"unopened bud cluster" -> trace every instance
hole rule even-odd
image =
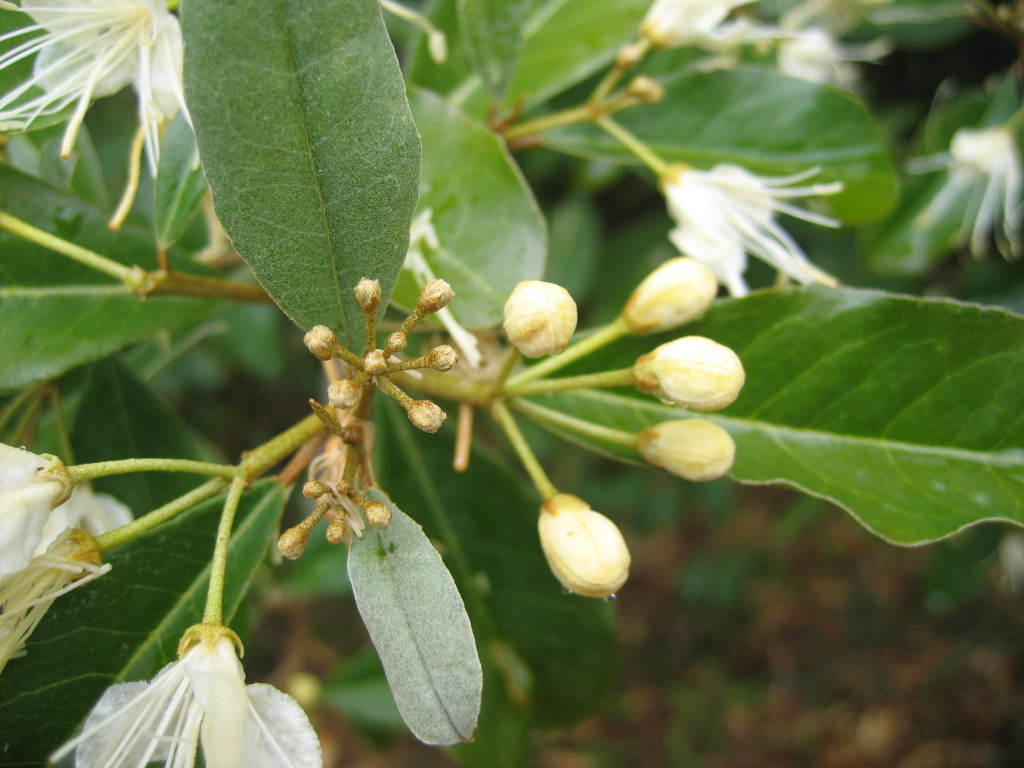
[[[355,300],[363,310],[367,344],[361,357],[341,345],[332,331],[325,326],[315,326],[304,336],[304,342],[311,353],[320,360],[341,359],[353,369],[354,377],[333,382],[328,389],[328,402],[332,407],[347,410],[355,408],[367,389],[374,386],[393,398],[405,409],[411,422],[422,431],[437,432],[446,417],[444,411],[430,400],[415,400],[400,389],[388,376],[393,373],[423,368],[446,372],[458,364],[459,356],[448,344],[436,347],[423,356],[410,360],[397,360],[394,356],[406,348],[410,331],[425,317],[440,310],[450,302],[455,293],[444,280],[432,280],[424,286],[414,309],[403,323],[400,330],[389,335],[383,348],[376,347],[376,313],[381,301],[381,287],[378,281],[364,278],[354,287]],[[336,421],[325,409],[313,409],[328,423],[328,427],[338,433]]]

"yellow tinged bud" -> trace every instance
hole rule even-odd
[[[390,508],[386,504],[379,502],[370,502],[364,506],[364,517],[367,523],[375,528],[382,529],[387,527],[391,521],[392,515]]]
[[[569,293],[562,286],[541,281],[523,281],[516,286],[504,307],[504,328],[510,342],[526,357],[535,358],[561,353],[566,347],[577,327],[577,307]]]
[[[454,296],[454,291],[446,281],[439,279],[435,279],[428,282],[421,291],[417,304],[417,310],[424,314],[434,313],[447,306]]]
[[[327,392],[329,402],[332,407],[344,409],[349,409],[355,406],[359,399],[361,393],[362,387],[359,383],[353,380],[346,379],[333,382],[329,385]]]
[[[329,543],[336,546],[344,540],[347,530],[345,515],[343,511],[340,511],[335,518],[328,526],[326,533],[326,537]]]
[[[419,429],[429,433],[433,433],[438,431],[446,418],[445,412],[433,402],[428,400],[416,400],[411,403],[407,409],[409,419]]]
[[[307,543],[310,531],[302,525],[298,525],[286,530],[280,537],[278,543],[278,550],[283,557],[290,559],[297,559],[304,553]]]
[[[644,430],[640,435],[638,445],[639,451],[648,462],[676,475],[692,481],[706,481],[718,478],[727,473],[733,464],[735,453],[735,444],[728,432],[716,424],[700,419],[688,419],[665,422]]]
[[[357,302],[364,310],[371,311],[375,310],[379,305],[381,298],[381,286],[379,281],[364,278],[359,281],[354,290],[354,296]]]
[[[632,96],[644,103],[656,103],[660,101],[664,98],[665,91],[663,86],[658,82],[646,76],[638,76],[631,81],[627,88],[628,95]]]
[[[542,505],[538,526],[542,548],[552,571],[565,588],[572,592],[589,597],[608,597],[614,595],[627,580],[631,557],[618,527],[605,516],[592,510],[581,498],[568,494],[557,494]]]
[[[702,264],[691,258],[679,257],[664,263],[650,274],[633,292],[622,313],[622,317],[633,334],[648,334],[668,330],[700,318],[712,303],[717,293],[718,284],[714,274]]]
[[[363,359],[364,371],[367,376],[372,377],[381,375],[386,372],[387,366],[387,362],[381,349],[374,349],[367,353]]]
[[[408,338],[406,334],[399,332],[394,332],[387,337],[386,344],[387,349],[393,353],[403,351],[408,343]]]
[[[324,361],[332,359],[337,342],[335,334],[328,328],[322,325],[317,325],[305,334],[303,341],[311,353],[318,359]]]
[[[428,365],[432,368],[438,371],[445,372],[450,371],[459,362],[459,356],[451,346],[447,345],[440,345],[429,352],[427,358]]]
[[[735,400],[745,381],[745,374],[740,359],[731,349],[704,337],[688,336],[662,345],[637,360],[633,369],[635,384],[640,390],[680,406],[702,411],[723,409]]]
[[[302,490],[302,495],[308,499],[316,499],[325,494],[330,492],[330,488],[322,482],[313,480],[304,483]]]

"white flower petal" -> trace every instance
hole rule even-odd
[[[266,684],[252,684],[247,686],[250,708],[250,717],[247,723],[241,764],[249,768],[317,768],[322,765],[323,758],[319,739],[312,727],[306,714],[293,698]]]

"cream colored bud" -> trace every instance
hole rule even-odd
[[[370,502],[364,506],[364,517],[367,523],[377,529],[383,529],[387,527],[391,521],[392,515],[390,508],[386,504],[379,502]]]
[[[337,340],[335,335],[328,327],[321,325],[317,325],[305,334],[303,341],[310,352],[318,359],[324,361],[330,360],[334,355],[334,351],[337,345]]]
[[[400,352],[405,349],[408,344],[408,338],[406,334],[399,332],[394,332],[387,337],[386,344],[386,348],[392,353]]]
[[[664,98],[665,90],[661,84],[651,78],[644,76],[638,76],[631,81],[627,87],[627,94],[635,98],[644,103],[655,103],[659,102]]]
[[[451,346],[447,345],[441,345],[431,350],[427,356],[427,362],[430,367],[438,371],[445,372],[450,371],[459,362],[459,356]]]
[[[630,69],[638,64],[643,57],[644,53],[643,49],[639,46],[635,44],[631,44],[622,47],[616,55],[616,65],[619,69],[626,70]]]
[[[407,409],[409,419],[419,429],[429,433],[433,433],[438,431],[446,418],[445,412],[434,403],[428,400],[416,400],[411,403]]]
[[[336,545],[342,542],[345,538],[347,532],[347,528],[344,510],[339,510],[337,516],[329,524],[326,531],[326,538],[330,544]]]
[[[328,401],[332,407],[343,409],[349,409],[355,406],[359,399],[362,390],[362,386],[358,382],[353,380],[346,379],[333,382],[328,386]]]
[[[454,296],[454,291],[446,281],[439,279],[435,279],[428,282],[421,291],[417,304],[417,310],[424,314],[434,313],[447,306]]]
[[[372,377],[381,375],[386,372],[387,366],[387,362],[382,349],[373,349],[364,356],[363,361],[364,371],[366,375]]]
[[[618,527],[606,517],[594,511],[581,498],[568,494],[557,494],[542,505],[538,526],[542,548],[552,571],[565,588],[572,592],[589,597],[610,597],[627,581],[631,557]]]
[[[354,294],[356,301],[364,310],[371,311],[375,310],[379,305],[381,298],[381,286],[379,281],[364,278],[359,281],[354,290]]]
[[[633,292],[622,313],[622,317],[633,334],[648,334],[668,330],[700,318],[712,303],[717,293],[718,284],[714,274],[701,263],[691,258],[679,257],[666,262],[652,272]]]
[[[561,353],[566,348],[576,328],[577,318],[576,304],[566,289],[556,284],[540,281],[522,281],[516,287],[504,306],[504,328],[510,342],[526,357],[534,358]]]
[[[639,436],[638,449],[648,462],[676,475],[692,481],[706,481],[718,478],[726,474],[733,464],[735,453],[735,444],[729,433],[718,425],[701,419],[688,419],[665,422],[644,430]]]
[[[682,407],[703,411],[717,410],[726,407],[735,400],[744,383],[745,375],[741,361],[731,349],[704,337],[688,336],[663,344],[650,353],[639,358],[633,368],[635,386],[641,390]]]
[[[287,530],[280,536],[277,547],[279,552],[283,557],[290,559],[298,559],[304,552],[307,544],[309,533],[309,529],[301,525],[297,525]]]
[[[311,500],[316,499],[325,494],[330,492],[330,488],[322,482],[313,480],[305,482],[302,488],[302,495],[306,498]]]

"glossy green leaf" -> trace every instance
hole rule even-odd
[[[116,682],[150,679],[160,667],[176,658],[176,646],[184,630],[202,619],[211,556],[223,499],[217,498],[199,506],[154,531],[116,549],[107,557],[113,569],[106,575],[56,601],[28,641],[26,657],[10,661],[0,679],[0,719],[4,724],[2,763],[8,766],[33,766],[45,764],[48,755],[73,735],[103,691]],[[260,482],[242,499],[230,548],[224,603],[225,617],[233,617],[275,534],[284,503],[284,489],[272,479]]]
[[[662,420],[700,415],[727,428],[738,444],[733,476],[743,482],[783,484],[800,489],[843,507],[872,532],[892,542],[909,545],[937,540],[983,520],[1004,520],[1024,525],[1024,390],[1018,384],[1024,372],[1024,319],[1009,313],[950,301],[901,298],[879,292],[810,287],[801,289],[759,292],[745,299],[718,303],[702,322],[686,328],[684,333],[705,335],[733,348],[744,363],[748,380],[736,403],[719,414],[687,414],[632,393],[590,392],[537,398],[539,403],[619,429],[635,431]],[[592,365],[623,366],[667,337],[626,342]]]
[[[351,0],[343,4],[309,0],[272,0],[255,4],[244,0],[191,0],[183,6],[187,94],[203,164],[218,214],[234,245],[271,296],[303,329],[319,323],[343,332],[349,340],[362,338],[362,315],[351,290],[362,276],[379,279],[388,298],[405,256],[419,173],[419,142],[407,104],[404,82],[376,0]]]
[[[517,104],[526,109],[537,105],[593,74],[612,61],[618,49],[635,38],[637,30],[650,4],[650,0],[534,0],[520,30],[521,40],[517,65],[505,93],[504,107],[511,108]],[[459,103],[472,102],[483,116],[488,100],[480,98],[485,81],[473,68],[473,50],[453,44],[449,63],[439,66],[429,60],[424,46],[420,45],[411,70],[412,81],[453,98]],[[437,3],[432,20],[448,34],[450,44],[458,33],[456,13],[453,4]],[[491,5],[502,5],[492,0]]]
[[[417,504],[418,516],[428,534],[443,546],[466,602],[480,641],[486,674],[484,704],[476,742],[458,748],[493,755],[511,747],[515,713],[525,704],[532,722],[543,727],[566,726],[591,713],[611,679],[617,653],[612,611],[605,602],[566,594],[549,569],[540,546],[537,525],[540,501],[529,487],[485,446],[476,443],[468,471],[456,474],[450,468],[454,439],[449,429],[430,436],[413,429],[398,408],[383,408],[377,442],[377,476],[394,498],[409,508]],[[501,739],[501,746],[485,742],[488,732]]]
[[[450,309],[464,326],[484,329],[500,322],[506,300],[518,281],[538,279],[543,275],[546,252],[545,223],[530,189],[501,141],[482,124],[428,91],[412,91],[410,102],[422,137],[424,152],[419,211],[430,209],[440,248],[424,248],[424,256],[435,275],[448,281],[457,293]],[[411,276],[404,276],[395,294],[395,300],[406,307],[414,307],[419,288]]]
[[[828,212],[849,223],[873,221],[888,212],[895,202],[896,188],[891,162],[881,134],[862,103],[847,93],[769,71],[753,69],[694,73],[664,78],[665,96],[660,103],[628,109],[614,118],[649,146],[666,161],[686,163],[705,170],[719,163],[734,163],[761,175],[785,176],[821,167],[813,182],[842,181],[844,190],[821,200]],[[545,143],[554,148],[581,156],[637,165],[639,161],[613,138],[594,126],[575,126],[546,133]]]
[[[0,390],[9,389],[59,374],[75,366],[105,356],[161,330],[175,328],[197,319],[218,304],[212,300],[158,297],[143,301],[111,278],[8,233],[0,231],[0,361]],[[29,223],[124,264],[138,264],[148,269],[156,269],[155,247],[152,240],[134,226],[125,226],[117,235],[107,228],[107,214],[77,197],[12,170],[0,167],[0,196],[4,211]],[[175,262],[176,267],[196,268]]]
[[[528,0],[458,0],[457,7],[460,30],[471,60],[495,101],[500,101],[517,62],[523,42],[521,30],[531,4]]]
[[[154,186],[154,207],[157,242],[162,247],[168,247],[180,238],[200,203],[207,188],[206,182],[200,165],[193,131],[184,112],[179,112],[169,126],[162,140],[159,166]]]
[[[391,522],[383,531],[367,526],[362,537],[353,539],[348,558],[348,573],[357,606],[380,656],[398,708],[412,733],[427,744],[452,744],[472,738],[479,712],[482,686],[481,667],[469,618],[457,587],[439,555],[416,522],[410,519],[385,496],[373,489],[367,493],[370,499],[388,504],[392,512]]]

